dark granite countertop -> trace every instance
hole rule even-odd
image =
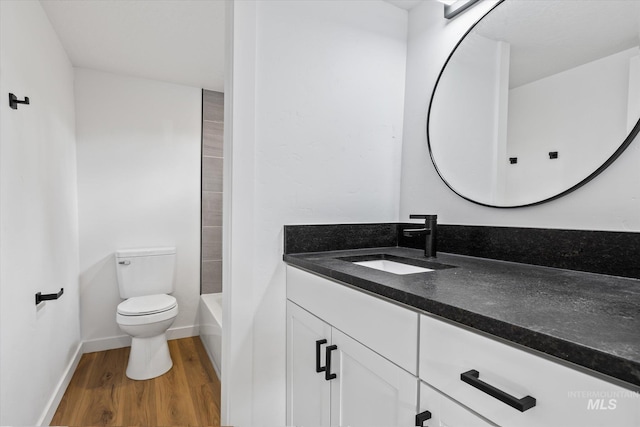
[[[436,262],[456,267],[425,273],[397,275],[357,265],[338,258],[382,253],[425,262],[423,251],[398,247],[380,248],[293,254],[285,254],[283,258],[285,262],[426,312],[431,313],[501,338],[573,363],[623,381],[631,388],[637,390],[640,385],[640,280],[458,255],[439,253]]]

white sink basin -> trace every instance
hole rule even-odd
[[[379,270],[395,274],[402,275],[418,273],[430,272],[435,270],[431,269],[425,268],[387,260],[372,260],[368,261],[353,262],[355,264]]]

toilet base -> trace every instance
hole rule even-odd
[[[166,334],[163,333],[154,337],[140,338],[133,337],[131,347],[126,373],[127,377],[134,380],[145,380],[157,377],[169,371],[173,365],[166,338]]]

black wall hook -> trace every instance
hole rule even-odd
[[[56,294],[43,294],[39,292],[35,294],[35,303],[37,306],[40,302],[50,300],[56,300],[62,296],[64,291],[62,287],[59,292]]]
[[[30,104],[29,97],[25,97],[22,101],[17,98],[13,93],[9,93],[9,104],[12,109],[17,109],[19,103],[20,104],[26,104],[26,105]]]

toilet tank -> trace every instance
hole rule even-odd
[[[118,283],[120,296],[125,299],[133,297],[157,294],[168,294],[174,292],[176,247],[158,247],[157,248],[125,249],[116,251],[115,256]]]

